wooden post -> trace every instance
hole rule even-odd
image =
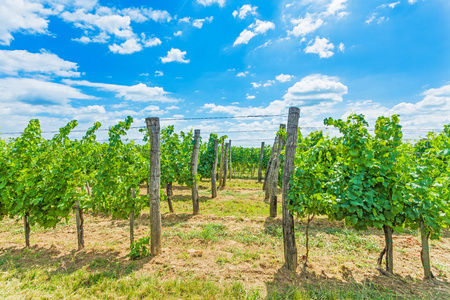
[[[281,152],[284,146],[283,139],[281,135],[279,135],[278,140],[277,152],[272,164],[271,170],[271,174],[269,177],[270,182],[269,187],[270,216],[276,219],[277,213],[277,193],[278,183],[280,164],[281,164],[280,160]],[[281,128],[285,128],[285,124],[281,124]]]
[[[218,161],[218,146],[219,140],[217,139],[215,139],[214,144],[215,158],[212,169],[211,176],[211,186],[212,198],[216,198],[217,196],[216,174],[217,165]]]
[[[264,201],[268,201],[270,197],[270,192],[271,180],[272,170],[277,151],[276,151],[278,143],[279,136],[277,135],[274,140],[274,143],[271,151],[271,155],[266,171],[264,180],[263,189],[265,192],[265,196]]]
[[[222,184],[220,188],[223,189],[226,187],[227,174],[228,168],[228,151],[230,144],[228,143],[225,144],[224,159],[224,169],[223,173]]]
[[[276,147],[278,140],[278,136],[275,136],[273,147],[272,147],[270,156],[267,167],[265,173],[264,181],[262,190],[266,191],[267,187],[267,183],[269,175],[270,170],[274,156],[276,152]]]
[[[168,204],[170,213],[174,213],[173,205],[172,205],[173,187],[173,182],[168,182],[166,186],[166,192],[168,200]]]
[[[421,220],[421,240],[422,244],[421,257],[422,263],[424,270],[425,279],[429,279],[434,278],[434,277],[431,271],[430,257],[429,250],[429,233],[426,228],[423,220]]]
[[[283,173],[282,194],[283,229],[284,252],[285,260],[285,265],[290,271],[295,271],[297,267],[297,249],[295,240],[294,221],[293,217],[287,207],[288,205],[287,194],[290,188],[289,182],[291,174],[294,170],[294,161],[297,143],[298,127],[300,109],[296,107],[290,107],[289,111],[286,142]]]
[[[260,183],[262,180],[262,164],[264,156],[264,148],[265,142],[261,142],[261,147],[260,158],[258,168],[258,182]]]
[[[134,212],[135,204],[134,202],[136,197],[136,193],[135,188],[131,188],[132,199],[133,199],[132,209],[130,213],[130,247],[134,242]]]
[[[82,250],[84,247],[84,237],[83,226],[84,222],[83,213],[78,200],[77,201],[76,199],[74,209],[75,207],[76,221],[77,240],[78,244],[78,251]]]
[[[23,219],[24,219],[24,230],[25,236],[26,248],[30,248],[30,226],[28,220],[29,213],[26,213]]]
[[[232,170],[233,172],[232,165],[232,151],[231,140],[229,140],[229,178],[231,181],[232,177]]]
[[[383,225],[383,229],[385,234],[386,254],[386,271],[390,273],[391,274],[393,274],[393,228],[389,226],[385,225]]]
[[[224,153],[225,149],[224,144],[224,139],[222,139],[221,145],[221,149],[220,166],[219,175],[218,180],[219,178],[219,190],[222,187],[223,183],[223,178],[222,173],[223,175],[224,161]]]
[[[197,129],[194,132],[194,144],[191,163],[191,167],[192,185],[191,190],[192,190],[193,212],[194,215],[197,215],[199,212],[199,205],[198,186],[196,177],[198,164],[199,151],[200,135],[200,131],[201,130]]]
[[[151,143],[150,156],[150,163],[151,171],[150,169],[149,188],[150,215],[151,221],[151,255],[155,256],[161,254],[161,238],[162,240],[161,225],[160,200],[160,177],[161,173],[160,166],[161,155],[160,142],[160,121],[158,117],[154,117],[150,118],[146,118],[146,123],[150,138]]]

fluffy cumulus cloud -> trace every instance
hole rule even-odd
[[[275,100],[271,102],[266,106],[252,107],[241,107],[234,105],[225,106],[212,103],[205,104],[202,108],[206,110],[210,113],[225,113],[237,116],[259,114],[282,114],[287,113],[289,106],[301,106],[304,115],[303,120],[308,120],[312,122],[314,118],[324,113],[328,113],[335,104],[343,101],[343,95],[347,94],[348,90],[347,86],[340,82],[339,78],[318,74],[314,74],[303,78],[288,89],[288,92],[284,95],[283,100]],[[250,96],[247,93],[246,97]]]
[[[253,6],[248,4],[246,4],[237,10],[233,11],[232,15],[236,18],[237,17],[241,19],[244,19],[246,16],[251,15],[257,15],[256,9],[257,11],[257,6]]]
[[[335,22],[350,14],[346,11],[347,0],[322,0],[318,1],[312,0],[302,0],[304,1],[295,2],[285,6],[285,10],[283,13],[283,17],[288,20],[294,27],[287,31],[288,35],[293,35],[297,37],[303,37],[314,32],[323,26],[329,22],[327,21]],[[307,11],[304,16],[293,16],[292,11]],[[291,7],[293,6],[297,7],[294,9]]]
[[[234,46],[236,46],[242,44],[247,44],[251,39],[257,35],[261,34],[265,34],[268,30],[273,29],[271,30],[275,29],[275,25],[273,22],[267,21],[256,20],[255,22],[251,24],[248,28],[241,32],[237,39],[235,41],[233,45]]]
[[[308,45],[304,50],[305,53],[313,53],[318,54],[320,58],[328,58],[334,55],[333,48],[334,50],[334,46],[333,44],[329,42],[329,40],[325,38],[321,38],[317,36],[314,41],[314,42],[311,40]]]
[[[2,78],[0,81],[0,102],[5,103],[13,103],[19,101],[30,104],[45,103],[49,105],[62,104],[66,104],[72,99],[93,99],[94,97],[84,94],[79,90],[70,86],[63,84],[51,82],[45,80],[30,78]]]
[[[58,15],[66,22],[72,24],[77,28],[83,30],[83,36],[72,40],[86,44],[89,43],[109,43],[109,48],[111,52],[121,54],[129,54],[140,51],[144,48],[160,45],[162,41],[154,37],[147,37],[144,32],[139,35],[134,32],[132,26],[132,22],[141,23],[151,20],[155,22],[168,22],[173,19],[167,11],[157,10],[150,8],[128,8],[120,10],[112,8],[97,5],[89,10],[85,9],[65,10]]]
[[[206,22],[211,23],[213,20],[213,16],[208,17],[203,19],[194,19],[193,23],[192,21],[192,26],[196,27],[197,28],[202,28],[205,21]]]
[[[23,50],[14,50],[10,51],[6,50],[0,50],[0,74],[12,76],[32,74],[53,75],[64,77],[79,77],[81,73],[77,72],[78,65],[75,63],[61,59],[56,55],[43,50],[39,53],[33,53]]]
[[[343,116],[344,119],[351,113],[364,114],[369,122],[374,123],[378,116],[390,116],[394,114],[400,114],[401,125],[406,128],[414,128],[423,130],[434,129],[442,129],[443,125],[450,123],[450,83],[439,88],[434,88],[426,90],[422,95],[423,99],[415,103],[405,102],[397,104],[392,107],[387,107],[371,100],[367,100],[351,102],[347,106],[347,111]],[[408,133],[407,129],[404,133],[409,135],[409,137],[417,136],[417,132]]]
[[[288,33],[291,34],[295,36],[304,36],[308,34],[309,33],[313,32],[323,25],[324,21],[320,18],[314,18],[311,14],[307,14],[304,18],[295,19],[291,19],[291,23],[296,26]]]
[[[294,77],[292,75],[282,74],[276,76],[276,80],[280,82],[285,82],[292,81],[290,80]]]
[[[222,7],[224,6],[226,1],[224,0],[197,0],[197,4],[198,3],[204,6],[210,6],[214,4],[218,4],[221,8]]]
[[[348,90],[347,86],[340,82],[339,78],[318,74],[310,75],[303,78],[288,89],[288,92],[282,97],[286,100],[298,103],[299,100],[302,103],[308,101],[319,102],[326,101],[341,102],[343,99],[343,95],[347,94]]]
[[[167,56],[163,57],[160,57],[162,63],[174,62],[185,63],[189,63],[190,61],[190,59],[185,59],[186,53],[188,52],[184,51],[179,50],[181,49],[171,48],[172,49],[168,51]]]
[[[103,91],[111,92],[116,93],[116,97],[125,99],[129,101],[144,102],[177,102],[177,100],[172,98],[168,96],[168,92],[164,91],[164,89],[160,87],[150,87],[145,84],[141,83],[131,86],[90,82],[85,80],[71,80],[67,79],[63,82],[72,86],[83,86],[96,88]]]
[[[12,33],[19,32],[29,34],[46,34],[48,26],[47,16],[53,13],[51,10],[46,8],[41,4],[34,1],[24,0],[2,0],[0,3],[0,45],[10,45],[11,41],[14,39]]]

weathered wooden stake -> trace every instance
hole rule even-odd
[[[261,149],[259,162],[258,169],[258,182],[261,182],[262,180],[262,164],[264,156],[264,148],[265,142],[261,142]]]
[[[75,202],[75,207],[74,205],[76,216],[76,227],[77,235],[78,247],[78,251],[82,250],[84,247],[84,238],[83,225],[84,221],[82,209],[80,207],[79,202],[77,199]]]
[[[222,187],[223,183],[223,178],[224,160],[224,154],[225,150],[224,139],[222,139],[221,144],[221,150],[220,163],[219,178],[218,176],[219,182],[219,190]]]
[[[421,257],[422,263],[424,270],[425,279],[429,279],[434,278],[434,276],[431,271],[430,257],[429,250],[429,237],[430,233],[426,228],[423,220],[421,220],[421,240],[422,244]]]
[[[166,192],[168,200],[168,204],[170,213],[174,213],[173,205],[172,204],[173,188],[173,184],[172,182],[168,182],[166,186]]]
[[[267,167],[265,173],[264,181],[262,189],[268,193],[267,187],[268,179],[272,162],[276,153],[276,146],[278,142],[278,137],[276,134],[274,141],[273,147],[272,147],[270,156]]]
[[[151,171],[150,169],[149,188],[150,215],[151,221],[151,255],[155,256],[161,254],[161,238],[162,240],[161,225],[160,200],[160,177],[161,173],[160,166],[161,155],[160,142],[160,121],[158,117],[154,117],[150,118],[146,118],[146,123],[150,138],[151,143],[150,156],[150,163]]]
[[[232,151],[231,140],[229,140],[229,177],[230,181],[232,178],[232,174],[233,170],[232,165]]]
[[[300,109],[296,107],[290,107],[289,111],[286,142],[283,173],[282,194],[283,229],[284,251],[285,261],[285,265],[290,271],[295,271],[297,267],[297,249],[295,240],[294,219],[287,207],[288,203],[287,194],[290,188],[289,182],[291,174],[294,170],[294,161],[297,143],[298,127]]]
[[[224,159],[224,169],[223,173],[222,184],[220,188],[223,189],[226,187],[227,176],[228,166],[228,151],[230,144],[228,143],[225,144]]]
[[[194,144],[191,163],[191,167],[192,185],[191,189],[192,193],[193,209],[193,214],[196,215],[199,213],[199,205],[198,186],[197,179],[196,179],[198,163],[199,151],[200,135],[200,131],[201,130],[197,129],[194,132]]]
[[[212,198],[216,198],[217,196],[217,191],[216,176],[216,172],[218,160],[218,146],[219,140],[217,139],[215,139],[214,144],[215,158],[212,169],[211,176],[211,186]]]
[[[131,246],[134,242],[134,216],[135,218],[134,212],[135,204],[134,202],[136,197],[136,193],[135,188],[132,188],[131,191],[133,201],[131,213],[130,211],[130,244]]]
[[[274,161],[276,157],[278,141],[279,140],[279,136],[277,135],[274,140],[274,143],[271,151],[271,155],[266,171],[263,185],[263,189],[265,192],[265,196],[264,201],[269,201],[270,197],[270,192],[271,182],[272,178],[271,178]]]
[[[28,220],[29,213],[26,213],[23,219],[24,219],[24,230],[25,236],[26,248],[30,248],[30,226]]]
[[[269,195],[270,209],[270,216],[274,218],[276,218],[277,214],[277,193],[278,183],[280,164],[281,164],[280,160],[281,152],[283,148],[284,144],[283,143],[283,139],[280,135],[278,139],[278,144],[277,153],[273,161],[271,170],[271,174],[269,178],[271,182],[269,186],[270,196]],[[284,128],[286,128],[285,127],[284,123],[279,127]]]
[[[386,257],[386,271],[390,273],[391,274],[393,274],[393,228],[389,226],[383,224],[383,228],[385,235],[386,253],[385,251]]]

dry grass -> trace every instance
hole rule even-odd
[[[12,220],[0,221],[0,297],[11,298],[117,298],[132,299],[145,298],[258,299],[262,298],[279,299],[439,299],[450,298],[450,235],[447,230],[442,240],[432,242],[431,258],[433,272],[438,278],[433,281],[424,281],[420,260],[420,247],[418,234],[414,232],[397,233],[394,237],[394,276],[388,277],[381,275],[376,269],[376,259],[383,245],[384,238],[381,231],[356,232],[343,226],[342,222],[329,222],[324,218],[315,219],[310,228],[311,238],[310,264],[307,269],[300,266],[295,274],[283,269],[283,252],[281,218],[268,218],[269,211],[268,204],[264,203],[261,185],[251,180],[231,180],[227,189],[220,191],[217,199],[210,199],[209,182],[204,182],[200,184],[201,214],[196,216],[191,215],[190,190],[184,187],[175,187],[174,214],[170,214],[166,203],[162,203],[163,241],[163,252],[160,256],[131,261],[126,256],[129,252],[129,229],[127,220],[112,220],[106,216],[85,215],[85,251],[75,252],[77,245],[74,220],[50,230],[32,228],[31,249],[23,249],[24,242],[22,225]],[[136,239],[148,235],[149,227],[148,212],[144,212],[136,221],[135,230]],[[299,257],[304,253],[304,224],[301,220],[296,223],[297,242]]]

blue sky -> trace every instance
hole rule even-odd
[[[305,127],[322,126],[324,117],[342,118],[352,112],[365,114],[372,125],[377,116],[399,113],[403,127],[412,129],[440,128],[450,122],[450,0],[400,0],[396,1],[316,0],[263,1],[201,0],[170,1],[28,0],[1,0],[0,5],[0,133],[22,130],[31,118],[40,118],[43,130],[55,130],[74,118],[80,121],[79,129],[87,128],[99,120],[106,128],[129,115],[135,118],[135,126],[144,126],[144,117],[177,118],[264,115],[286,115],[289,106],[301,107],[300,125]],[[177,130],[202,129],[204,139],[209,132],[273,130],[287,118],[283,116],[269,118],[163,121],[162,125],[175,124]],[[264,133],[246,132],[227,134],[239,144],[257,146],[260,142],[273,140],[274,131]],[[138,131],[130,133],[131,138],[138,138]],[[419,133],[411,132],[406,137],[416,137]],[[106,138],[106,131],[99,137]]]

